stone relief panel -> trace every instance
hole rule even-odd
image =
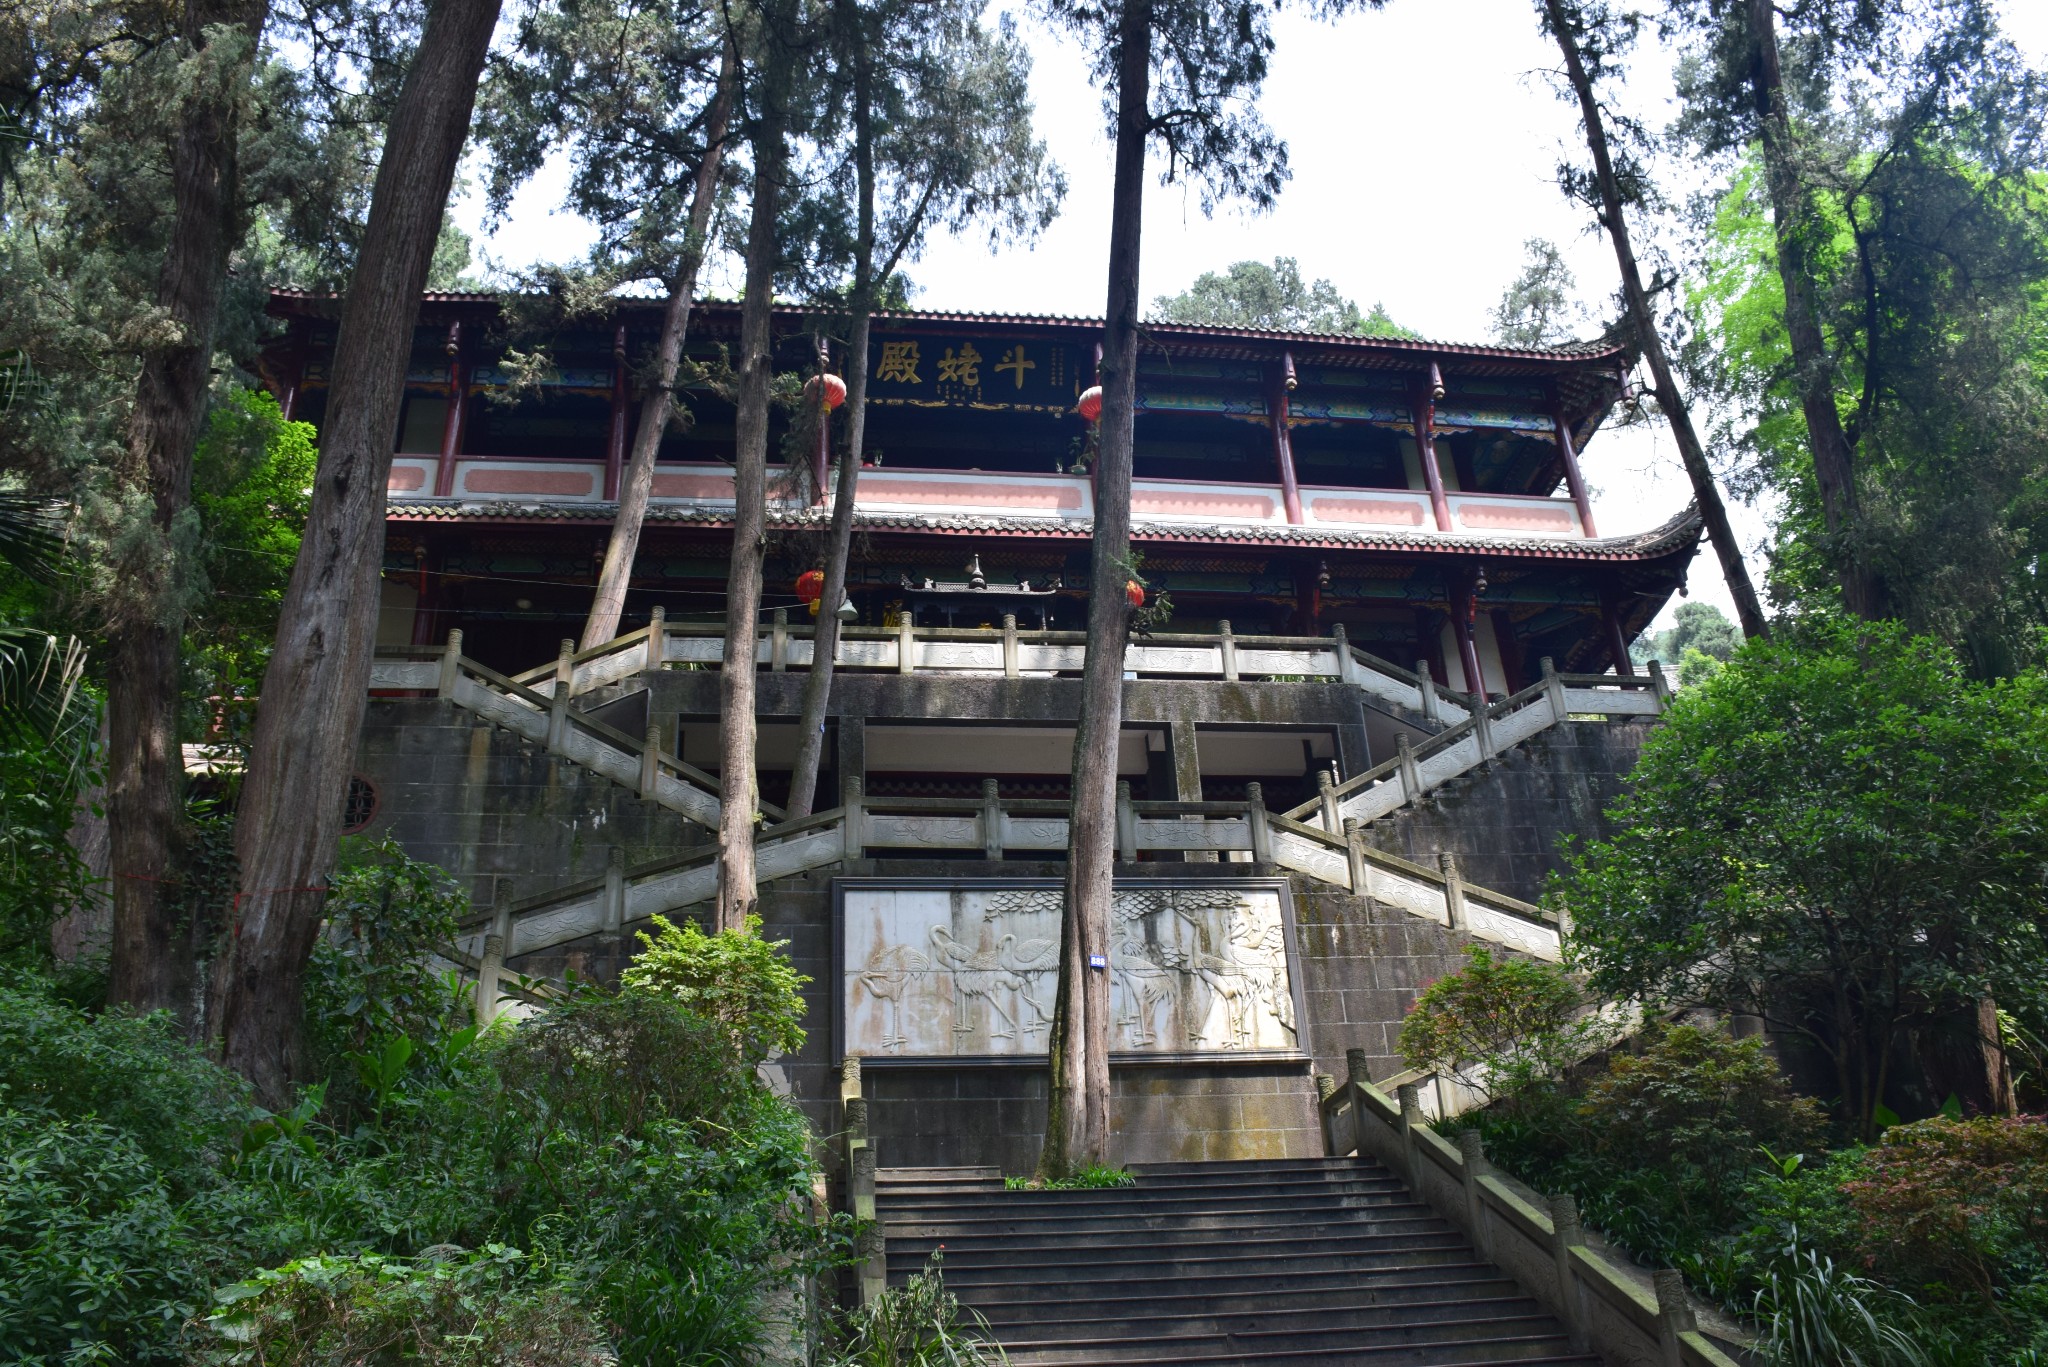
[[[842,1039],[845,1052],[878,1059],[1042,1055],[1047,1047],[1057,988],[1061,892],[1060,887],[886,886],[851,884],[842,887]],[[1279,887],[1175,883],[1119,886],[1114,895],[1107,966],[1110,987],[1114,1052],[1162,1055],[1301,1051],[1286,911]]]

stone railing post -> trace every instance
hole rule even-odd
[[[1001,808],[999,798],[999,781],[993,778],[985,778],[982,782],[982,802],[981,821],[984,858],[993,861],[1002,860],[1004,851]]]
[[[1365,854],[1365,843],[1362,826],[1355,818],[1346,818],[1343,822],[1343,830],[1346,847],[1347,864],[1353,896],[1368,896],[1369,879],[1368,866]]]
[[[1403,802],[1415,802],[1422,796],[1419,768],[1413,756],[1413,750],[1406,733],[1399,733],[1396,739],[1398,766]]]
[[[1567,706],[1564,686],[1556,671],[1553,658],[1545,656],[1541,661],[1542,679],[1554,722],[1562,723],[1567,717]]]
[[[1261,783],[1254,781],[1247,784],[1248,822],[1254,863],[1269,864],[1273,858],[1270,826]]]
[[[1552,1249],[1559,1289],[1559,1312],[1566,1326],[1573,1351],[1582,1353],[1587,1350],[1587,1343],[1584,1308],[1570,1250],[1585,1243],[1575,1199],[1569,1195],[1551,1195],[1547,1203],[1552,1225]]]
[[[658,792],[660,771],[660,751],[662,732],[659,724],[650,721],[642,751],[638,790],[640,797],[651,798]]]
[[[460,629],[451,629],[442,655],[436,693],[442,698],[451,698],[454,694],[460,670],[460,663],[463,634]]]
[[[1489,765],[1496,752],[1491,730],[1490,704],[1485,694],[1481,692],[1469,695],[1468,700],[1472,709],[1473,732],[1478,749],[1479,763],[1483,766]]]
[[[623,846],[613,845],[609,849],[606,869],[603,912],[603,930],[608,933],[616,933],[622,929],[624,917],[625,893],[624,879],[625,869],[625,852]]]
[[[1696,1331],[1697,1326],[1693,1309],[1686,1293],[1682,1274],[1673,1268],[1653,1271],[1653,1282],[1658,1306],[1659,1336],[1663,1367],[1683,1367],[1683,1352],[1679,1335]]]
[[[1135,863],[1138,857],[1136,816],[1132,805],[1131,786],[1129,781],[1118,781],[1115,790],[1115,821],[1119,860],[1129,863]]]
[[[913,625],[910,610],[906,609],[899,613],[898,632],[898,672],[905,675],[914,674],[916,661],[916,649]]]
[[[1007,613],[1002,616],[1002,650],[1003,670],[1005,677],[1016,678],[1020,676],[1020,650],[1016,615]]]
[[[1471,1237],[1482,1255],[1491,1259],[1491,1242],[1486,1216],[1483,1191],[1479,1179],[1490,1172],[1490,1166],[1485,1158],[1482,1135],[1475,1128],[1458,1132],[1457,1144],[1462,1160],[1461,1168]]]
[[[1455,854],[1450,851],[1441,851],[1438,857],[1443,877],[1447,919],[1447,928],[1454,933],[1466,933],[1469,922],[1464,883],[1460,875]]]
[[[859,860],[864,855],[865,819],[863,777],[851,773],[842,780],[842,859],[849,861]]]
[[[1340,623],[1332,626],[1331,633],[1336,660],[1336,677],[1341,684],[1354,684],[1354,661],[1348,641],[1348,634],[1344,626]]]
[[[1439,711],[1436,686],[1427,661],[1418,659],[1414,671],[1417,677],[1421,700],[1421,710],[1424,717],[1433,721],[1439,719]]]
[[[1328,1102],[1336,1094],[1338,1086],[1336,1078],[1328,1073],[1315,1072],[1313,1078],[1319,1104]]]
[[[1661,714],[1668,709],[1670,698],[1670,689],[1660,661],[1652,660],[1648,664],[1647,668],[1658,713]]]
[[[1355,1088],[1370,1084],[1369,1056],[1365,1048],[1353,1047],[1345,1050],[1346,1070],[1346,1084]]]
[[[489,1025],[496,1015],[511,920],[511,901],[504,882],[500,880],[493,887],[493,918],[485,939],[479,966],[473,1010],[475,1023],[480,1027]]]
[[[550,752],[560,754],[565,750],[568,725],[568,711],[570,687],[573,674],[572,658],[575,651],[574,639],[565,638],[560,642],[554,675],[546,746]]]
[[[650,619],[643,657],[643,670],[648,672],[657,671],[663,668],[666,662],[666,631],[665,608],[656,604],[650,611]]]
[[[772,613],[770,661],[771,672],[787,672],[789,642],[787,609],[779,606]]]
[[[1404,1177],[1420,1199],[1426,1199],[1420,1191],[1420,1174],[1415,1132],[1425,1124],[1421,1109],[1417,1085],[1413,1082],[1400,1084],[1395,1091],[1400,1111],[1400,1128],[1402,1148],[1407,1171]]]
[[[1318,769],[1317,781],[1323,829],[1333,836],[1341,836],[1343,828],[1339,800],[1335,792],[1336,782],[1330,767]]]
[[[1225,682],[1238,682],[1239,677],[1235,642],[1231,624],[1227,620],[1219,622],[1218,628],[1222,674]]]

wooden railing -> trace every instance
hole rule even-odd
[[[1593,1351],[1613,1362],[1656,1363],[1663,1367],[1738,1367],[1735,1361],[1698,1330],[1695,1313],[1678,1271],[1658,1270],[1647,1287],[1586,1243],[1571,1196],[1538,1197],[1539,1207],[1492,1170],[1477,1130],[1460,1130],[1454,1143],[1439,1135],[1424,1115],[1416,1081],[1400,1082],[1393,1100],[1368,1078],[1365,1050],[1347,1052],[1347,1078],[1339,1085],[1324,1084],[1319,1110],[1329,1156],[1370,1155],[1403,1176],[1414,1195],[1467,1233],[1481,1254],[1502,1268],[1565,1323],[1576,1351]]]

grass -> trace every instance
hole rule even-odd
[[[1135,1176],[1125,1169],[1092,1163],[1065,1178],[1045,1179],[1034,1177],[1005,1177],[1005,1189],[1013,1191],[1058,1191],[1102,1189],[1128,1187],[1134,1184]]]

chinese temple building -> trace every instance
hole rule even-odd
[[[1133,513],[1139,576],[1171,609],[1125,647],[1114,934],[1099,970],[1112,975],[1119,1159],[1293,1158],[1324,1153],[1330,1077],[1399,1074],[1399,1024],[1421,985],[1456,969],[1469,941],[1556,961],[1560,917],[1536,905],[1563,836],[1591,837],[1666,699],[1661,673],[1633,670],[1626,647],[1683,583],[1701,528],[1690,513],[1657,527],[1596,529],[1579,463],[1623,389],[1628,356],[1606,342],[1543,350],[1155,325],[1141,339]],[[1027,1172],[1039,1141],[1095,505],[1081,396],[1095,381],[1100,324],[1065,318],[896,311],[876,319],[849,595],[829,704],[817,811],[784,811],[813,630],[795,583],[820,560],[843,408],[824,437],[791,404],[772,437],[767,594],[757,651],[761,914],[812,984],[807,1045],[780,1066],[822,1134],[840,1130],[849,1086],[884,1166],[975,1164]],[[475,908],[450,956],[476,982],[478,1014],[495,1014],[551,976],[616,972],[648,916],[701,911],[716,882],[721,643],[734,499],[734,411],[720,384],[739,310],[714,301],[694,311],[682,417],[665,437],[625,617],[614,642],[577,651],[638,411],[635,372],[659,330],[659,303],[622,298],[605,321],[557,330],[543,381],[513,386],[507,349],[534,354],[490,296],[434,294],[424,300],[389,484],[380,640],[347,824],[392,837],[461,880]],[[266,375],[290,417],[320,422],[338,307],[330,297],[279,291]],[[792,394],[817,365],[816,315],[779,312],[777,358]]]
[[[1147,587],[1173,603],[1166,631],[1232,629],[1243,634],[1322,635],[1341,626],[1355,645],[1460,691],[1508,694],[1531,683],[1544,656],[1566,671],[1629,670],[1626,646],[1682,583],[1699,534],[1696,518],[1599,534],[1578,462],[1624,386],[1625,353],[1607,342],[1540,350],[1153,324],[1140,343],[1133,533]],[[659,301],[620,300],[613,319],[551,337],[552,372],[515,402],[504,402],[503,329],[493,296],[430,294],[423,306],[389,486],[384,644],[437,643],[458,626],[476,659],[511,669],[552,657],[559,638],[580,634],[639,406],[632,375],[659,330]],[[1100,324],[1066,318],[903,311],[875,320],[851,597],[861,623],[882,625],[906,610],[920,626],[993,625],[1007,612],[1028,628],[1082,628],[1094,493],[1086,468],[1090,430],[1075,401],[1093,382]],[[644,625],[658,604],[671,622],[722,618],[732,496],[733,405],[705,382],[679,396],[688,416],[667,434],[623,627]],[[790,439],[785,412],[771,448],[772,529],[766,602],[795,605],[794,580],[817,560],[826,511],[822,460]],[[330,297],[278,291],[271,308],[290,328],[269,356],[272,383],[293,417],[319,422],[338,306]],[[737,339],[738,307],[706,302],[692,316],[689,359],[714,367]],[[814,369],[813,315],[780,313],[778,360],[796,375]]]

